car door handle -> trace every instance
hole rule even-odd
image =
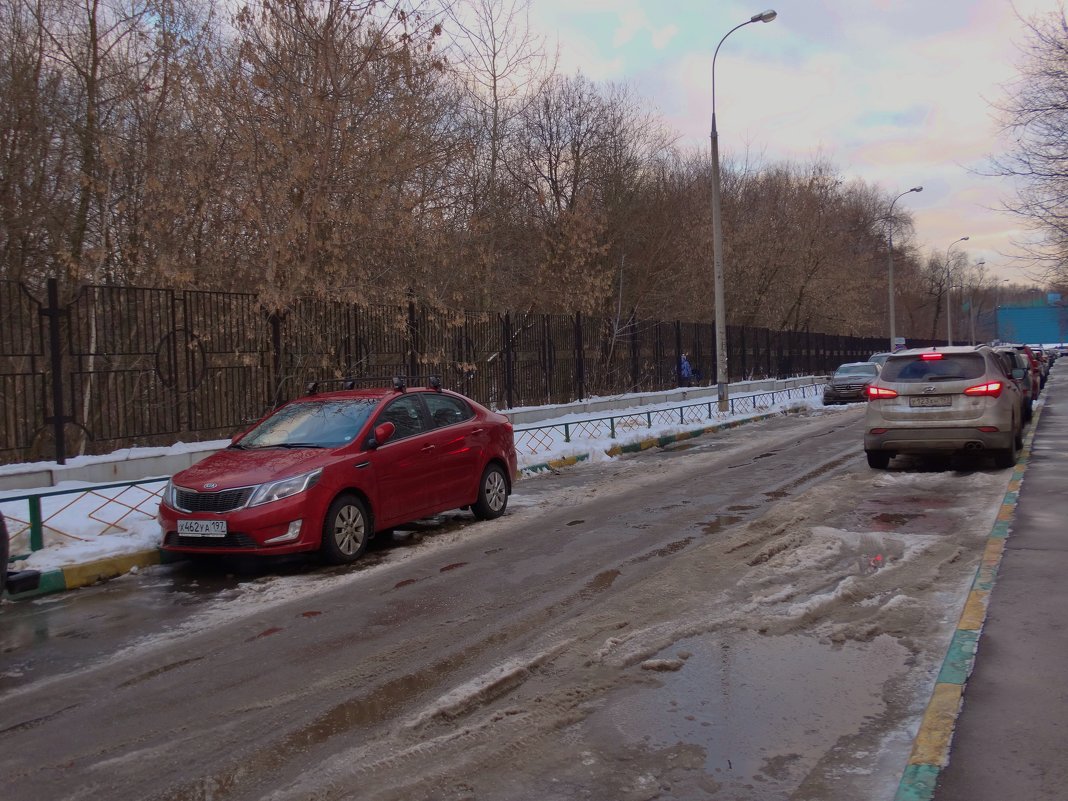
[[[365,461],[363,462],[354,464],[355,469],[362,469],[370,466],[370,461]]]
[[[435,450],[435,446],[432,444],[428,444],[422,447],[422,452],[427,453],[431,452]]]
[[[480,428],[473,429],[470,434],[478,434],[483,433],[485,429],[480,427]]]

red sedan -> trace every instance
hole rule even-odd
[[[229,447],[172,476],[159,508],[164,550],[190,554],[282,554],[319,550],[329,562],[344,563],[358,559],[375,533],[449,509],[469,508],[478,519],[492,519],[504,514],[517,467],[512,427],[508,419],[459,394],[443,390],[435,379],[431,387],[409,388],[395,380],[395,388],[355,389],[304,396],[283,406],[232,441]]]

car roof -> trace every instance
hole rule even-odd
[[[390,397],[407,393],[432,392],[457,396],[458,394],[445,389],[440,390],[428,387],[408,387],[403,391],[390,387],[364,387],[359,388],[319,392],[294,398],[291,403],[321,400],[360,400],[377,401]]]
[[[914,358],[923,354],[935,352],[948,355],[969,354],[977,353],[988,347],[984,345],[970,346],[972,345],[954,345],[952,346],[947,346],[905,349],[892,354],[890,358],[894,358],[909,357]]]

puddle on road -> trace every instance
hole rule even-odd
[[[867,724],[884,712],[883,683],[907,670],[908,651],[887,635],[866,643],[849,642],[840,647],[801,635],[772,637],[746,632],[712,635],[680,641],[654,658],[674,661],[681,655],[687,656],[680,671],[656,673],[656,686],[626,690],[586,721],[590,744],[607,751],[638,746],[651,750],[693,746],[703,750],[705,773],[724,785],[779,787],[766,797],[784,797],[841,738],[856,738]]]

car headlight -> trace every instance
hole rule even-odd
[[[322,474],[322,467],[307,473],[260,485],[253,493],[248,503],[249,507],[260,505],[293,496],[309,489],[317,483]]]
[[[167,483],[163,491],[161,498],[162,498],[162,502],[171,507],[176,509],[177,507],[175,503],[175,487],[172,479],[168,479]]]

